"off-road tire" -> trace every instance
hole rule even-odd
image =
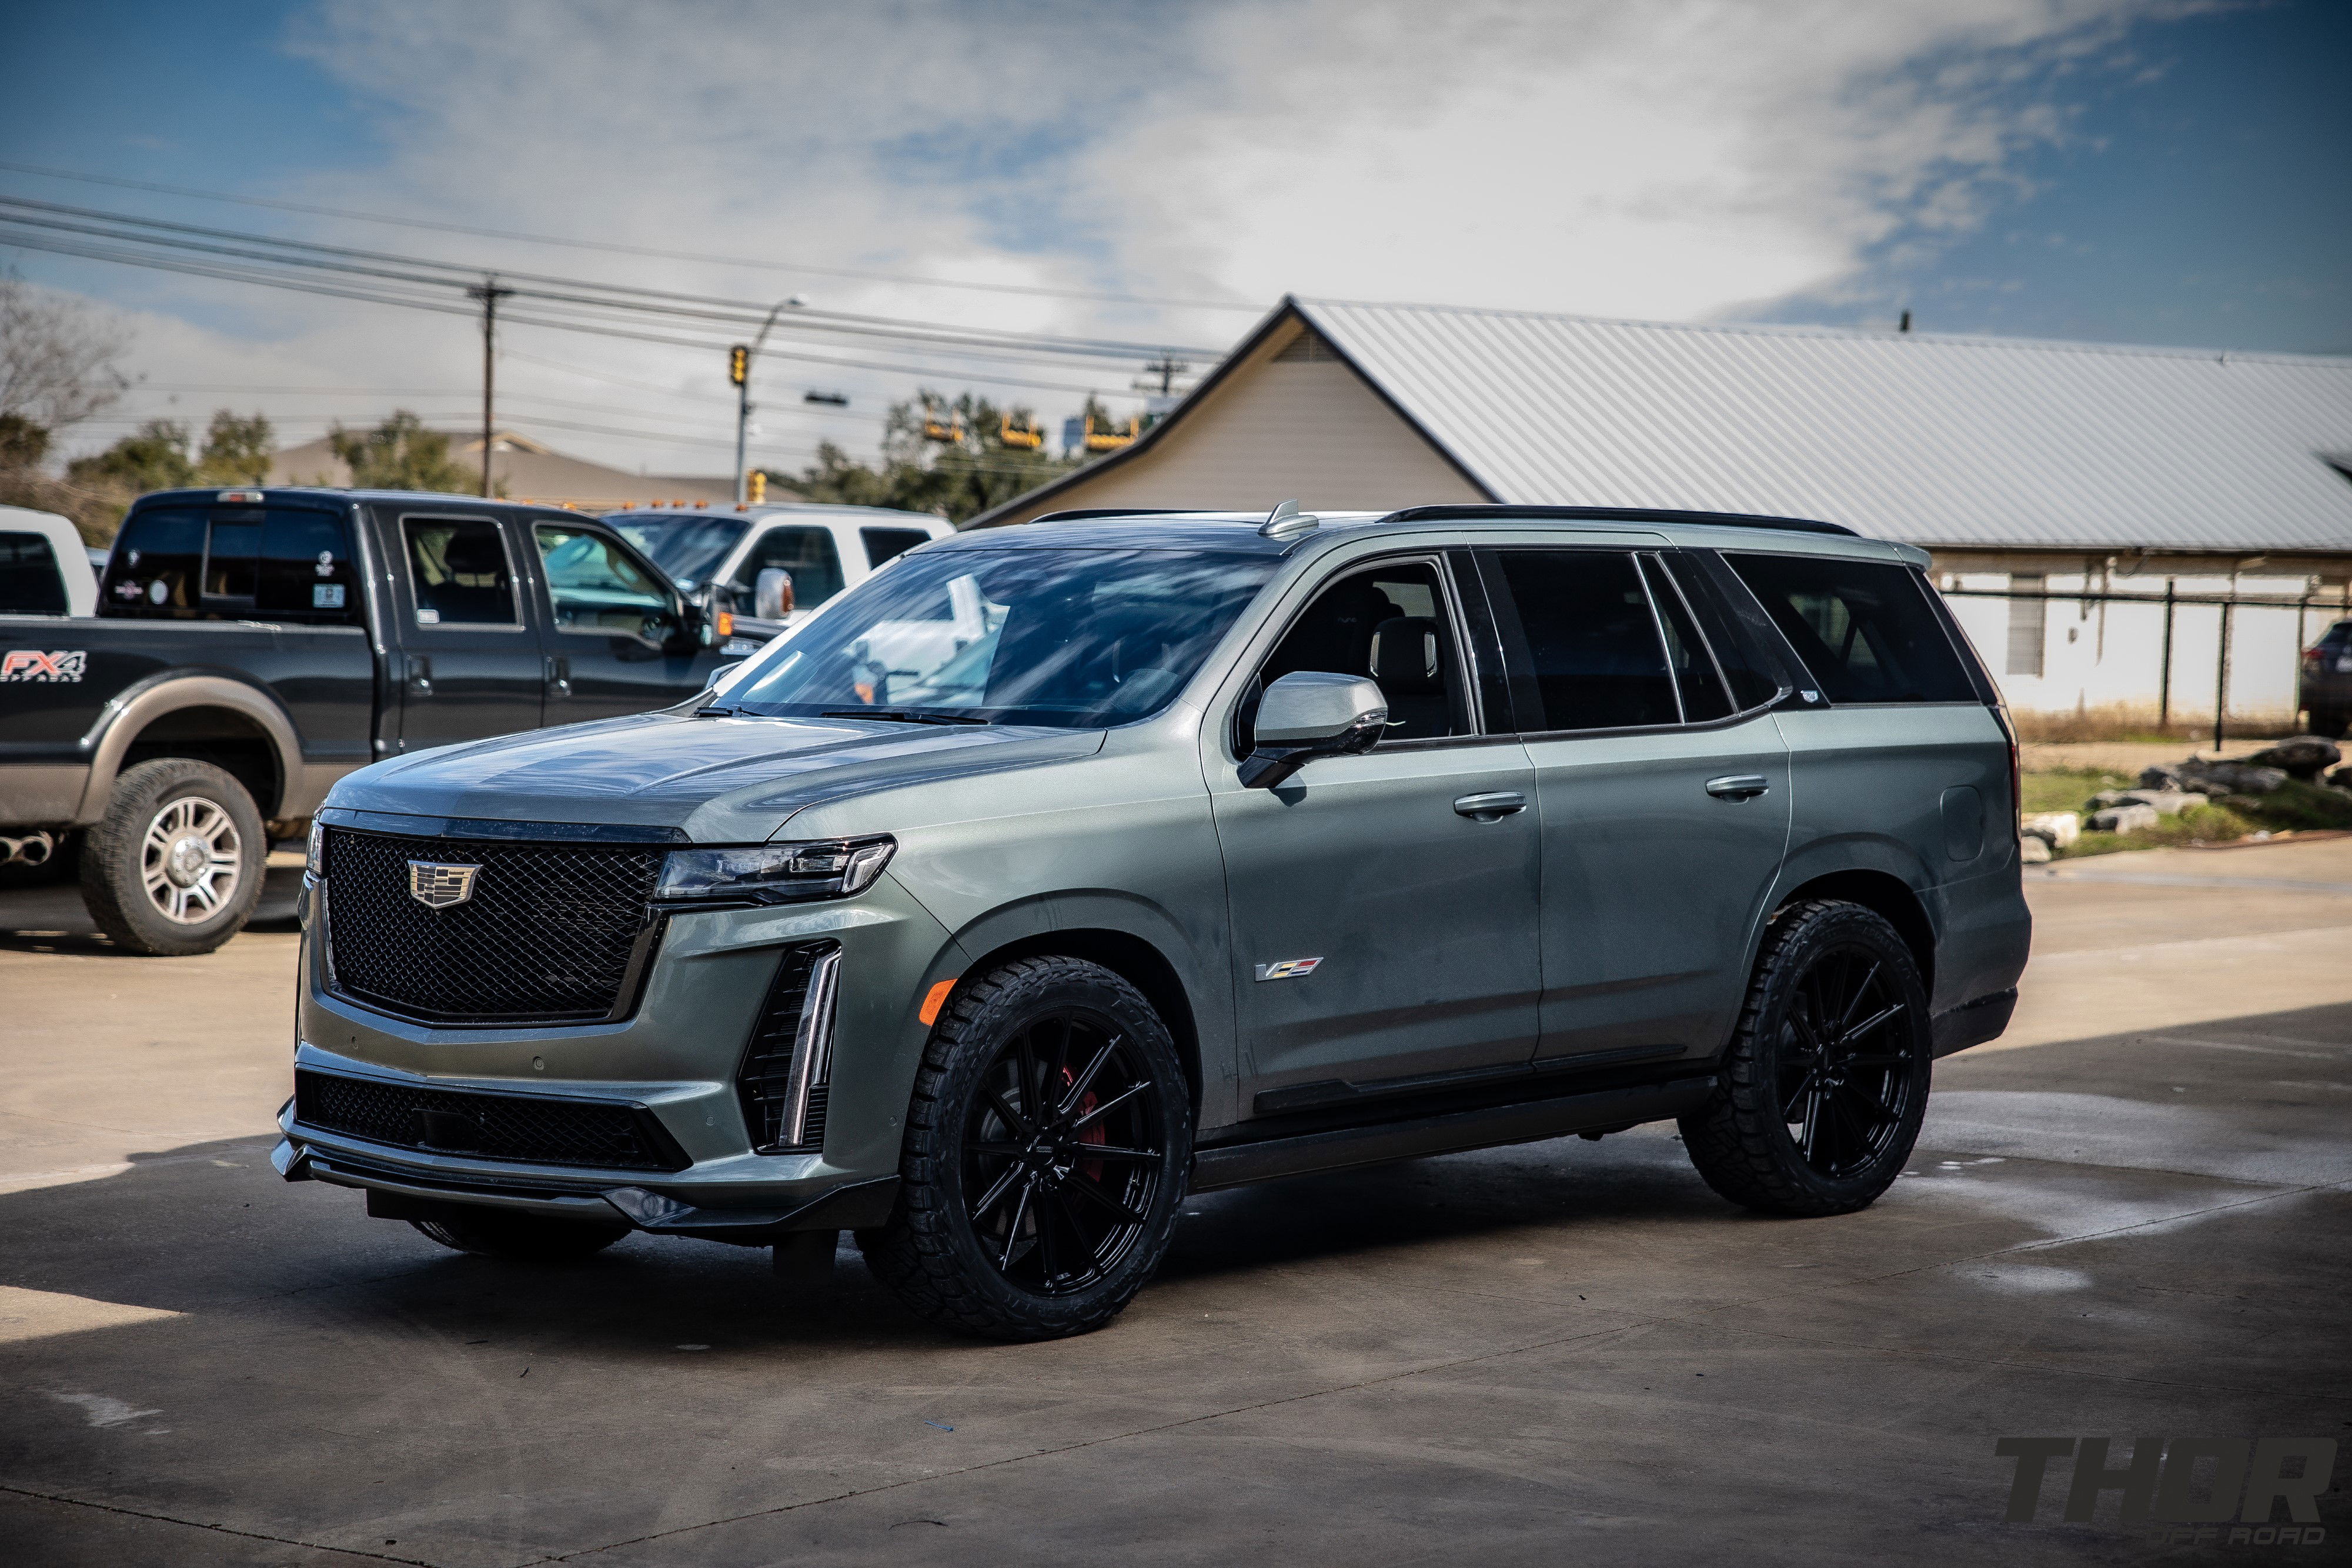
[[[414,1228],[437,1243],[462,1252],[508,1260],[536,1263],[558,1263],[583,1260],[624,1239],[632,1228],[620,1222],[609,1225],[545,1218],[507,1210],[452,1204],[433,1219],[411,1219]]]
[[[1933,1064],[1927,995],[1911,949],[1885,919],[1864,906],[1841,901],[1808,900],[1780,910],[1767,931],[1718,1082],[1705,1106],[1680,1118],[1680,1130],[1693,1164],[1717,1195],[1759,1212],[1786,1217],[1821,1217],[1857,1211],[1874,1201],[1893,1183],[1911,1154],[1924,1114]],[[1807,1162],[1790,1126],[1781,1095],[1804,1048],[1790,1018],[1799,988],[1817,964],[1857,955],[1881,966],[1903,1012],[1881,1027],[1874,1050],[1903,1059],[1889,1071],[1908,1074],[1898,1113],[1887,1118],[1882,1145],[1853,1169],[1831,1175]]]
[[[1192,1115],[1188,1082],[1168,1029],[1148,1000],[1128,981],[1097,964],[1050,955],[1017,960],[960,985],[933,1029],[912,1093],[902,1154],[900,1191],[890,1220],[881,1228],[856,1233],[867,1265],[918,1314],[942,1327],[983,1338],[1026,1343],[1088,1333],[1108,1324],[1148,1281],[1163,1257],[1180,1214],[1192,1153]],[[1050,1295],[1024,1288],[997,1270],[966,1211],[964,1132],[985,1073],[1032,1019],[1076,1007],[1114,1023],[1151,1082],[1157,1180],[1136,1237],[1097,1281],[1073,1293]]]
[[[100,929],[121,950],[149,956],[194,956],[215,951],[244,927],[261,896],[268,848],[265,825],[251,797],[237,780],[216,766],[188,758],[157,758],[126,768],[116,779],[105,817],[87,831],[80,856],[79,877],[84,906]],[[151,898],[145,882],[143,855],[149,829],[163,812],[188,799],[210,803],[227,815],[236,838],[237,879],[219,911],[200,923],[172,920]]]

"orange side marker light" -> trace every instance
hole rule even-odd
[[[919,1020],[927,1027],[934,1024],[938,1016],[942,1009],[956,983],[955,977],[937,982],[929,991],[919,1012]]]

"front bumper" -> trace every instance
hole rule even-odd
[[[929,988],[961,972],[950,936],[886,874],[862,896],[836,904],[670,915],[635,1010],[614,1022],[543,1027],[439,1027],[373,1011],[328,991],[317,925],[306,931],[295,1069],[394,1090],[587,1103],[625,1111],[656,1125],[675,1169],[600,1167],[439,1150],[441,1136],[392,1143],[303,1120],[296,1100],[278,1117],[284,1139],[272,1157],[283,1176],[368,1190],[373,1214],[397,1214],[402,1205],[466,1203],[606,1223],[618,1219],[649,1232],[762,1245],[792,1231],[881,1224],[895,1197],[906,1110],[928,1031],[917,1011]],[[822,1147],[757,1154],[736,1080],[783,953],[814,941],[840,945],[840,982],[835,1008],[828,1108]]]

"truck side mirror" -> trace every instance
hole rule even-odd
[[[1240,766],[1238,779],[1246,788],[1275,789],[1313,758],[1325,756],[1362,754],[1377,744],[1387,727],[1388,706],[1378,684],[1369,678],[1326,672],[1296,672],[1276,680],[1264,693],[1254,725],[1255,749]]]
[[[791,614],[794,608],[794,596],[791,574],[782,568],[762,568],[757,574],[754,591],[754,616],[761,620],[782,621]]]

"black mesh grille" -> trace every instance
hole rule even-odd
[[[606,1018],[619,1004],[636,941],[645,930],[664,852],[651,847],[614,847],[393,836],[335,828],[327,834],[327,920],[336,989],[373,1007],[440,1022],[572,1021]],[[478,866],[468,901],[436,910],[411,896],[410,861]]]
[[[796,1141],[786,1124],[791,1079],[807,995],[817,962],[838,948],[838,943],[818,942],[786,948],[749,1042],[737,1083],[753,1149],[762,1154],[822,1146],[828,1090],[823,1079],[811,1085],[802,1134]]]
[[[636,1106],[402,1085],[304,1070],[296,1072],[296,1114],[299,1124],[369,1141],[434,1153],[468,1154],[502,1161],[674,1172],[689,1163],[647,1111]]]

